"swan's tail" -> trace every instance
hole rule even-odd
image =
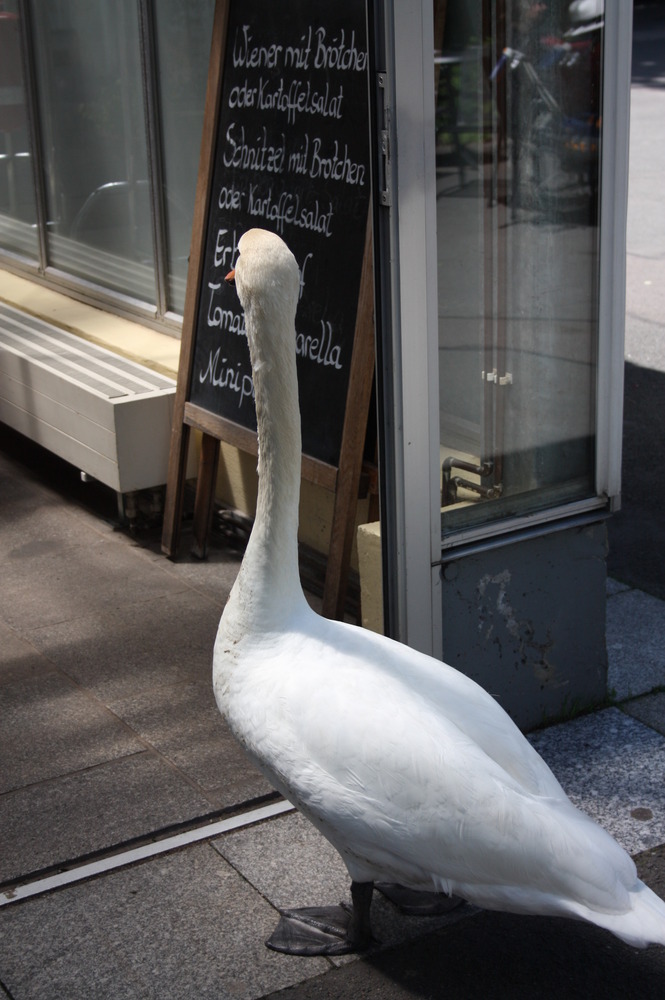
[[[635,889],[630,892],[631,907],[627,912],[620,914],[604,913],[596,911],[588,911],[584,918],[608,930],[633,947],[643,948],[650,944],[659,944],[665,946],[665,903],[642,882],[638,881]]]

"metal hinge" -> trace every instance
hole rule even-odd
[[[378,191],[380,204],[389,207],[392,203],[391,190],[390,186],[391,166],[390,119],[390,108],[388,103],[387,84],[387,74],[382,72],[377,74],[377,82],[380,105],[379,109],[380,121],[380,127],[378,133],[379,148],[378,165]]]
[[[482,371],[482,378],[488,382],[503,386],[513,384],[513,378],[512,373],[507,372],[502,376],[498,376],[497,369],[494,369],[490,372]]]

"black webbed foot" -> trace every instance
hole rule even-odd
[[[288,954],[306,956],[331,956],[347,954],[366,950],[372,942],[369,913],[373,888],[372,883],[352,883],[352,905],[342,904],[337,906],[282,910],[277,928],[266,942],[267,946],[273,950]]]
[[[358,949],[348,940],[347,933],[351,918],[350,910],[341,905],[337,906],[282,910],[278,926],[265,943],[270,949],[288,954],[308,956],[323,955],[340,955],[350,953]]]

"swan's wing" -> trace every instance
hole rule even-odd
[[[457,892],[488,906],[529,910],[535,897],[572,900],[620,911],[636,878],[631,860],[604,831],[574,808],[552,778],[555,795],[526,788],[519,775],[525,771],[536,786],[547,788],[548,782],[533,778],[535,752],[512,725],[502,728],[503,712],[489,699],[498,716],[472,683],[464,699],[464,684],[451,695],[465,719],[450,718],[419,688],[410,687],[397,671],[388,671],[350,655],[343,642],[327,649],[311,640],[306,644],[310,659],[294,656],[294,643],[252,673],[245,694],[240,691],[234,705],[245,715],[241,729],[256,736],[246,745],[257,761],[268,762],[267,774],[319,827],[340,851],[354,878],[385,878]],[[480,724],[474,714],[487,713],[492,726],[481,744],[468,734]]]
[[[482,886],[487,906],[487,887],[518,889],[571,897],[609,908],[626,903],[624,884],[632,885],[636,879],[631,861],[606,833],[572,807],[570,802],[527,793],[520,784],[453,723],[384,681],[384,692],[374,703],[371,724],[362,708],[364,694],[358,685],[350,701],[331,690],[321,693],[319,720],[326,717],[338,730],[332,734],[314,720],[306,732],[307,762],[302,778],[311,810],[330,817],[341,839],[351,843],[355,857],[369,861],[377,859],[397,876],[401,869],[407,882],[418,872],[448,890]]]
[[[535,794],[567,800],[564,791],[550,769],[529,743],[501,706],[475,681],[446,664],[384,637],[340,623],[325,623],[329,633],[326,637],[326,645],[333,645],[339,659],[376,667],[384,678],[394,677],[442,716],[452,720],[459,729],[526,790]]]

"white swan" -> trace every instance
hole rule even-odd
[[[484,908],[580,918],[606,928],[633,946],[665,942],[665,904],[638,879],[633,861],[607,833],[572,805],[552,773],[507,715],[481,687],[449,666],[384,637],[347,624],[324,619],[308,608],[298,577],[297,532],[301,450],[295,355],[295,316],[300,276],[295,258],[277,235],[252,229],[240,239],[234,282],[244,309],[254,377],[259,440],[259,489],[256,519],[240,571],[223,614],[215,644],[213,673],[216,701],[236,737],[272,784],[307,816],[341,854],[352,880],[353,913],[348,928],[329,927],[318,946],[289,941],[289,931],[273,947],[308,953],[333,953],[365,947],[371,939],[369,913],[373,882],[385,881],[423,890],[457,895]]]

